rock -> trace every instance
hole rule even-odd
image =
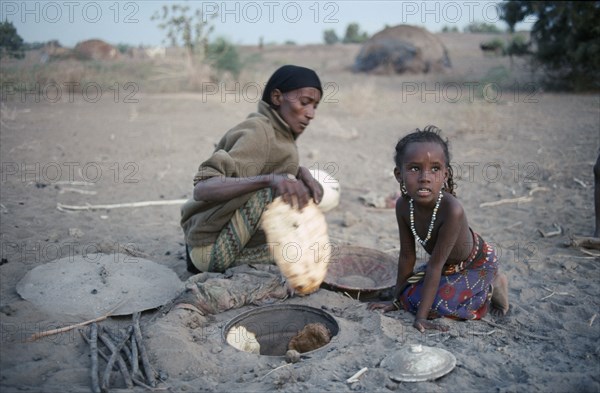
[[[288,363],[296,363],[300,360],[301,356],[301,355],[298,351],[294,350],[288,350],[285,355],[285,358]]]

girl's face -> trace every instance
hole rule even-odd
[[[409,197],[419,204],[434,204],[437,198],[439,193],[448,177],[448,170],[446,164],[446,158],[442,146],[434,142],[412,142],[406,146],[404,154],[401,168],[396,167],[394,171],[397,180],[405,185]]]
[[[273,90],[271,100],[277,107],[277,111],[282,118],[290,127],[295,136],[298,137],[308,126],[311,120],[314,119],[317,107],[321,98],[321,93],[318,89],[311,87],[307,87],[299,89],[293,90],[282,94],[278,89]]]

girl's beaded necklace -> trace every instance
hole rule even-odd
[[[414,211],[413,199],[411,198],[409,202],[410,212],[410,220],[411,230],[413,235],[418,242],[424,247],[428,241],[431,237],[432,232],[437,213],[443,196],[443,192],[441,189],[435,205],[430,223],[426,237],[423,241],[418,235],[415,228]]]

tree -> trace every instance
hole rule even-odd
[[[171,46],[178,46],[181,41],[186,51],[189,69],[193,69],[194,57],[203,58],[208,42],[208,37],[214,28],[204,16],[201,10],[199,9],[189,15],[190,7],[176,4],[170,6],[164,5],[162,9],[162,13],[158,11],[152,16],[151,20],[161,20],[158,26],[162,29],[167,30],[167,37],[171,42]],[[210,19],[214,19],[217,15],[213,14]]]
[[[0,22],[0,56],[12,56],[16,58],[24,58],[23,47],[23,39],[18,35],[17,31],[12,22],[6,21],[4,22]]]
[[[343,43],[361,43],[365,42],[368,38],[368,34],[366,32],[360,33],[360,29],[358,23],[350,23],[347,27],[345,37],[344,35]]]
[[[332,45],[337,43],[340,41],[339,38],[336,33],[334,29],[324,30],[324,42],[328,45]]]
[[[532,1],[514,0],[501,4],[502,18],[513,30],[515,24],[530,16],[534,16],[538,19],[534,24],[530,36],[538,48],[532,55],[537,62],[544,66],[549,82],[554,83],[556,87],[580,90],[600,90],[600,77],[598,71],[600,67],[600,29],[597,24],[600,19],[600,2],[588,2]]]

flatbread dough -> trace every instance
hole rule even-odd
[[[269,205],[263,214],[261,224],[266,236],[269,247],[278,266],[287,279],[290,286],[299,294],[303,295],[311,293],[317,290],[325,278],[332,249],[327,232],[327,225],[324,215],[312,200],[300,211],[290,206],[278,197]]]

